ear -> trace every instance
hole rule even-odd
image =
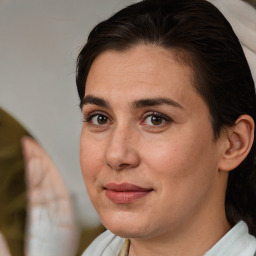
[[[254,130],[255,126],[252,117],[248,115],[241,115],[236,121],[234,126],[226,128],[226,141],[224,149],[223,156],[219,164],[219,169],[223,171],[230,171],[236,168],[246,157],[250,151],[253,143],[254,137]]]

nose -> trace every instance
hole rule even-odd
[[[105,158],[106,165],[113,170],[120,170],[136,168],[140,163],[139,151],[138,146],[138,138],[136,138],[135,133],[131,128],[116,128],[112,133],[110,137],[106,151]]]

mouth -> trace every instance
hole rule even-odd
[[[113,202],[117,204],[128,204],[133,202],[141,198],[147,196],[151,192],[154,190],[151,188],[144,188],[133,184],[125,183],[119,184],[113,183],[109,183],[103,188],[106,192],[106,196]]]

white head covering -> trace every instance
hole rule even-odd
[[[234,31],[239,39],[241,43],[248,62],[251,70],[255,85],[256,85],[256,8],[244,1],[240,0],[208,0],[213,4],[219,9],[230,23]]]

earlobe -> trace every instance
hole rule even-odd
[[[246,157],[249,153],[253,143],[254,137],[254,130],[255,126],[252,117],[248,115],[241,115],[236,121],[234,126],[226,128],[226,141],[227,139],[226,147],[224,150],[222,158],[219,165],[219,169],[223,171],[230,171],[236,168]]]

